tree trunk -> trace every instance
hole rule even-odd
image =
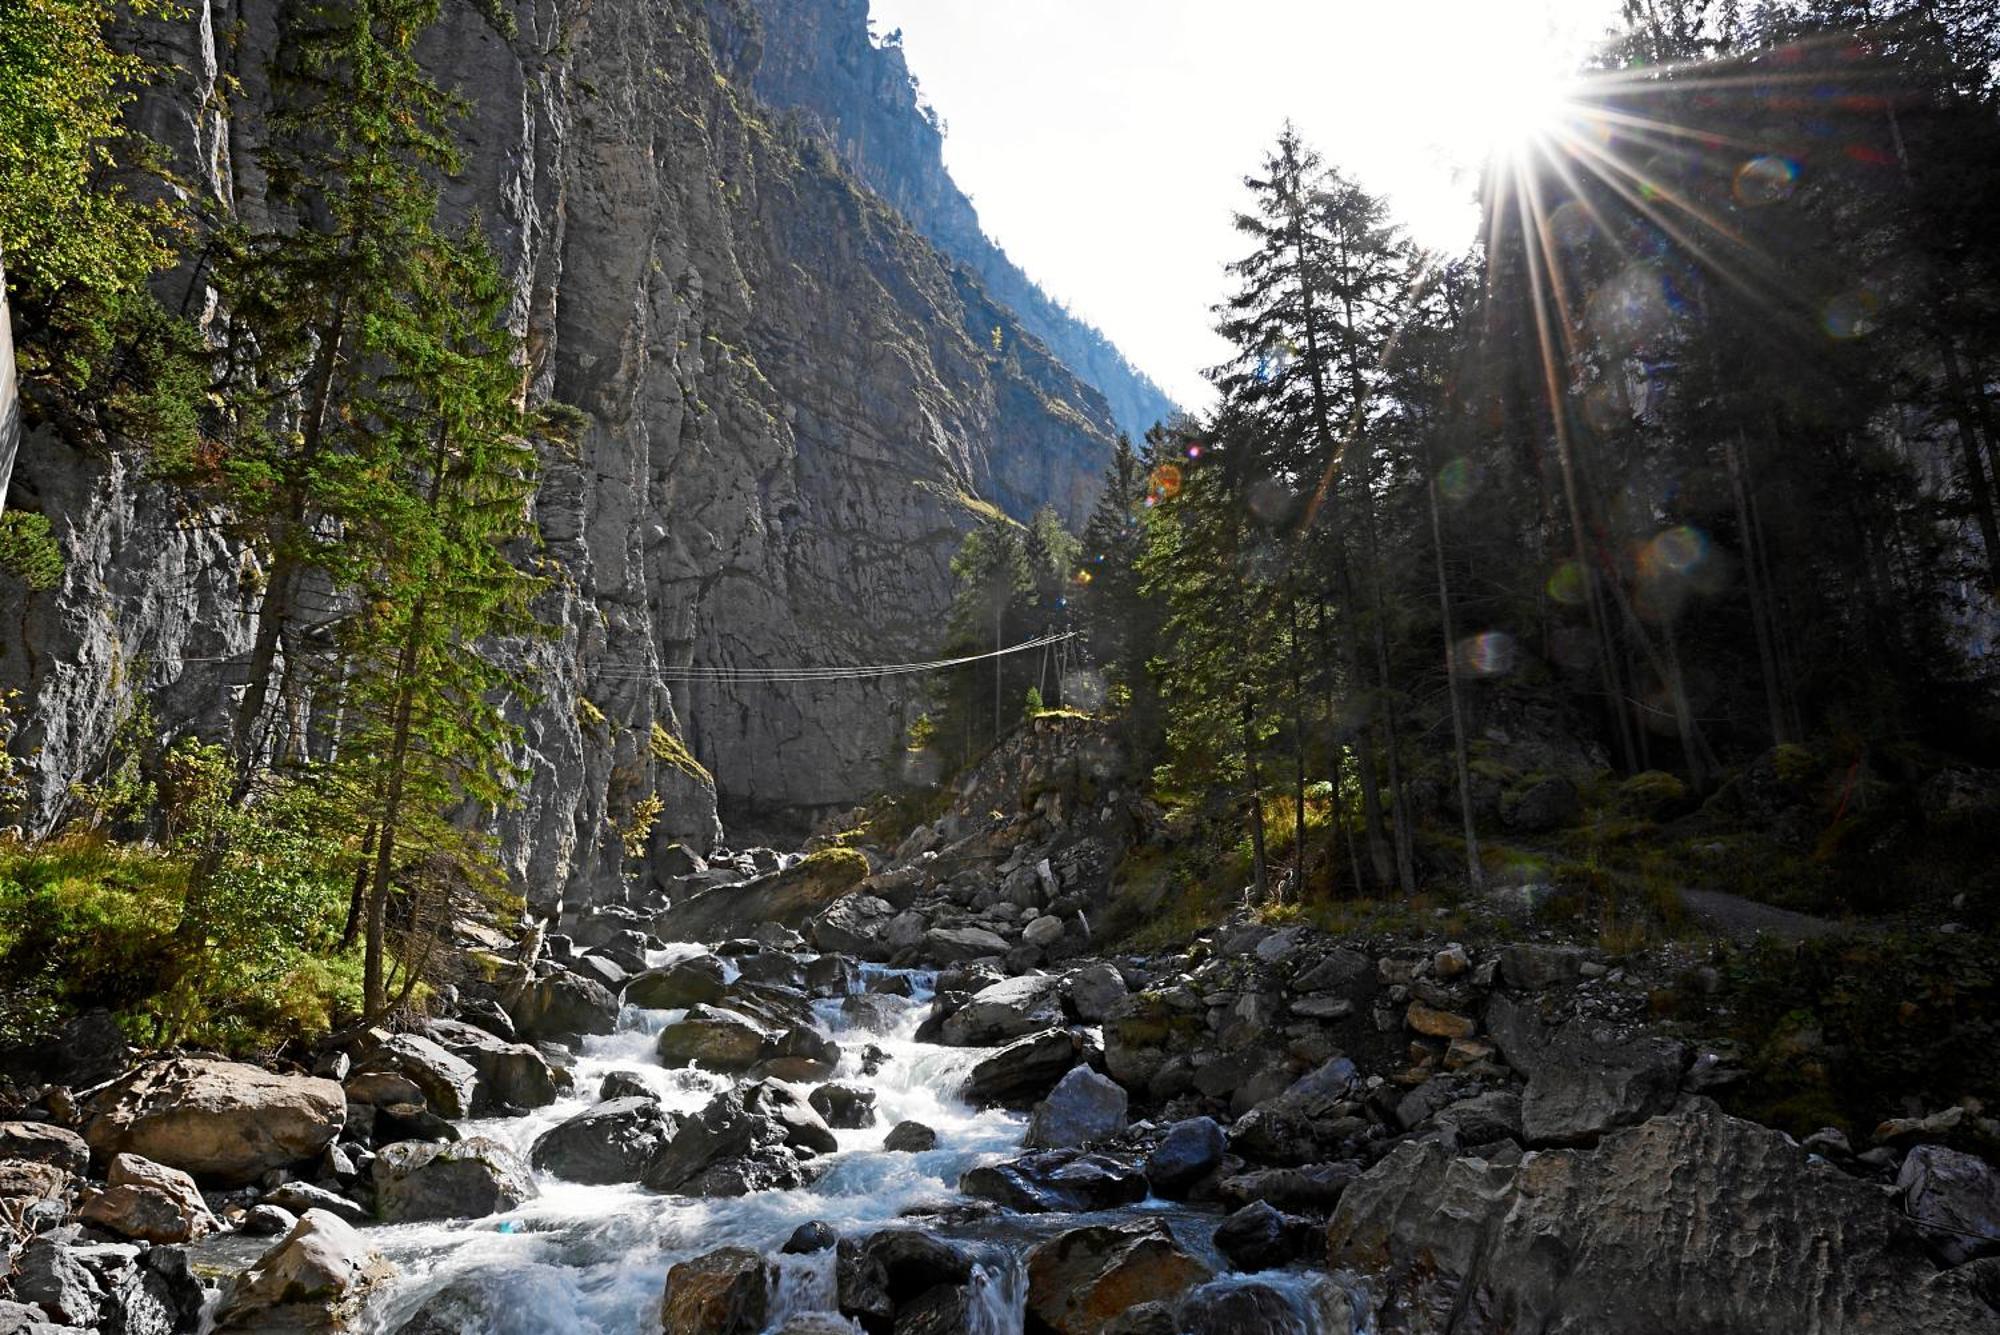
[[[1261,794],[1261,785],[1254,732],[1255,706],[1247,695],[1242,704],[1243,741],[1249,802],[1253,855],[1253,887],[1255,902],[1266,903],[1268,890],[1266,843]]]
[[[1791,740],[1785,722],[1784,693],[1779,674],[1767,596],[1763,586],[1762,572],[1755,553],[1757,540],[1750,513],[1744,462],[1741,455],[1739,438],[1724,442],[1726,463],[1730,478],[1741,544],[1743,548],[1746,585],[1767,702],[1768,719],[1773,745],[1781,745]]]
[[[1433,543],[1438,602],[1454,745],[1454,760],[1460,801],[1463,835],[1469,886],[1476,890],[1482,886],[1483,878],[1469,779],[1469,751],[1457,667],[1456,639],[1450,600],[1440,514],[1435,479],[1427,444],[1425,454],[1427,469],[1426,490]]]
[[[1295,805],[1292,895],[1295,902],[1304,898],[1306,855],[1306,755],[1304,717],[1304,691],[1298,602],[1295,587],[1291,592],[1289,611],[1290,615],[1293,717],[1292,722],[1294,762],[1294,791]]]
[[[366,908],[366,932],[364,952],[364,990],[366,1015],[370,1020],[381,1017],[387,1006],[383,969],[387,903],[404,790],[414,698],[414,678],[424,618],[424,601],[417,600],[398,660],[398,685],[374,867]]]

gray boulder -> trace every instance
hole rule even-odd
[[[469,1116],[480,1104],[478,1071],[473,1064],[450,1052],[433,1040],[414,1034],[397,1034],[383,1041],[357,1063],[349,1079],[381,1072],[401,1076],[421,1092],[429,1109],[443,1118],[460,1119]]]
[[[559,969],[527,986],[508,1013],[521,1039],[531,1041],[539,1039],[571,1040],[593,1034],[614,1033],[619,1009],[617,997],[601,982]]]
[[[998,1164],[976,1167],[962,1175],[959,1186],[963,1194],[994,1202],[1022,1213],[1081,1212],[1106,1209],[1143,1200],[1147,1193],[1147,1180],[1135,1166],[1109,1156],[1068,1149],[1031,1154]]]
[[[221,1185],[244,1185],[268,1171],[315,1159],[338,1134],[345,1120],[347,1101],[341,1086],[329,1080],[276,1074],[246,1064],[203,1058],[177,1058],[140,1067],[96,1094],[87,1104],[85,1138],[93,1152],[104,1160],[128,1152]]]
[[[937,1134],[932,1128],[913,1120],[905,1120],[894,1126],[885,1138],[883,1147],[885,1151],[903,1153],[920,1153],[936,1148]]]
[[[973,927],[931,929],[925,933],[917,946],[920,957],[937,964],[961,963],[984,958],[1004,956],[1010,948],[1005,939],[986,929]]]
[[[1682,1043],[1644,1033],[1628,1035],[1601,1031],[1581,1019],[1549,1031],[1527,1005],[1497,994],[1488,1003],[1489,1033],[1510,1066],[1529,1077],[1521,1108],[1521,1133],[1531,1147],[1585,1144],[1614,1127],[1634,1124],[1669,1108],[1676,1102],[1688,1054]]]
[[[1168,1199],[1180,1199],[1196,1184],[1220,1166],[1226,1149],[1226,1139],[1222,1128],[1214,1119],[1203,1116],[1174,1123],[1145,1161],[1144,1173],[1154,1193]]]
[[[1121,1086],[1085,1066],[1072,1068],[1033,1112],[1023,1144],[1030,1149],[1050,1149],[1083,1146],[1121,1134],[1127,1126],[1128,1095]]]
[[[640,1181],[646,1168],[676,1134],[683,1118],[664,1109],[658,1100],[650,1097],[628,1097],[597,1104],[538,1136],[530,1152],[531,1165],[565,1180],[601,1185]]]
[[[1918,1145],[1905,1156],[1896,1184],[1909,1215],[1923,1226],[1930,1244],[1947,1264],[1959,1265],[1978,1257],[2000,1253],[2000,1174],[1980,1158],[1940,1146]]]
[[[529,1110],[550,1105],[560,1096],[556,1076],[547,1059],[532,1045],[501,1038],[478,1026],[451,1020],[433,1020],[426,1026],[430,1037],[452,1054],[469,1063],[479,1075],[475,1111]]]
[[[218,1308],[213,1329],[217,1332],[328,1332],[346,1329],[369,1289],[391,1273],[391,1269],[351,1226],[329,1214],[315,1210],[299,1220],[290,1231],[235,1280]]]
[[[727,991],[726,975],[723,961],[713,953],[702,952],[638,974],[626,983],[622,999],[627,1004],[648,1009],[682,1009],[700,1004],[712,1004],[722,1001]]]
[[[1107,962],[1098,961],[1077,968],[1064,975],[1063,985],[1070,1009],[1079,1021],[1088,1024],[1100,1024],[1107,1020],[1129,993],[1119,969]]]
[[[662,1063],[670,1068],[692,1066],[723,1072],[745,1072],[758,1063],[767,1042],[774,1037],[764,1026],[740,1012],[715,1006],[700,1005],[690,1008],[685,1017],[662,1029],[655,1045]]]
[[[1081,1058],[1081,1046],[1075,1035],[1065,1029],[1048,1029],[1012,1042],[976,1064],[966,1079],[962,1095],[976,1106],[995,1104],[1013,1107],[1028,1107],[1046,1094]]]
[[[1597,1331],[1727,1331],[1744,1335],[1852,1335],[1880,1331],[1991,1331],[1996,1314],[1969,1286],[1912,1259],[1909,1225],[1876,1188],[1819,1164],[1780,1133],[1724,1115],[1712,1102],[1697,1098],[1685,1111],[1611,1133],[1594,1150],[1551,1150],[1532,1156],[1458,1157],[1436,1142],[1405,1142],[1348,1188],[1328,1230],[1329,1266],[1367,1269],[1394,1293],[1408,1335],[1445,1335],[1461,1312],[1507,1312],[1510,1328],[1574,1335]]]
[[[875,1125],[877,1094],[873,1089],[836,1083],[818,1086],[809,1095],[810,1105],[830,1127],[837,1129],[860,1129]]]
[[[1062,979],[1048,975],[1028,975],[1002,980],[980,990],[943,1021],[940,1039],[950,1046],[990,1046],[1001,1044],[1066,1022],[1061,1000]]]
[[[372,1167],[378,1217],[389,1223],[486,1216],[511,1210],[538,1194],[527,1164],[506,1146],[485,1137],[471,1137],[455,1143],[400,1142],[382,1147]]]

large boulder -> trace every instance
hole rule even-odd
[[[530,1161],[535,1168],[567,1180],[597,1185],[638,1182],[648,1164],[661,1152],[681,1126],[682,1116],[666,1111],[657,1099],[649,1097],[626,1097],[598,1104],[545,1131],[531,1147]]]
[[[1011,1107],[1028,1107],[1048,1093],[1081,1058],[1082,1048],[1077,1035],[1068,1030],[1051,1028],[1014,1041],[977,1063],[964,1081],[963,1097],[975,1106],[996,1104]]]
[[[1064,975],[1063,988],[1070,1008],[1079,1020],[1087,1024],[1101,1024],[1111,1016],[1128,995],[1128,990],[1118,969],[1107,962],[1096,961],[1077,968]]]
[[[1027,1256],[1028,1287],[1027,1306],[1032,1324],[1062,1335],[1096,1335],[1127,1310],[1148,1302],[1173,1303],[1190,1288],[1211,1278],[1212,1270],[1181,1247],[1163,1220],[1121,1225],[1096,1225],[1070,1230],[1036,1246]]]
[[[1221,1166],[1226,1148],[1226,1138],[1221,1126],[1212,1118],[1203,1116],[1183,1120],[1173,1124],[1145,1161],[1144,1174],[1154,1193],[1166,1199],[1181,1199],[1198,1183]]]
[[[835,1083],[818,1086],[808,1095],[811,1106],[830,1127],[837,1129],[860,1129],[872,1126],[876,1123],[877,1091],[866,1087]]]
[[[983,958],[1004,956],[1009,949],[1008,942],[988,929],[976,927],[933,928],[924,933],[916,948],[922,959],[941,965],[961,963]]]
[[[1728,1331],[1735,1335],[1839,1334],[1884,1331],[1992,1331],[2000,1321],[1974,1288],[1929,1264],[1913,1231],[1879,1189],[1819,1163],[1781,1133],[1726,1116],[1710,1101],[1697,1099],[1682,1112],[1611,1133],[1593,1150],[1552,1150],[1529,1156],[1459,1157],[1437,1141],[1401,1144],[1347,1189],[1328,1231],[1329,1265],[1373,1272],[1394,1298],[1394,1330],[1419,1335],[1462,1330],[1457,1312],[1505,1313],[1506,1328],[1574,1335],[1598,1331]]]
[[[1911,1150],[1904,1160],[1896,1183],[1909,1215],[1923,1226],[1934,1249],[1949,1264],[1958,1265],[1977,1257],[2000,1253],[2000,1173],[1976,1156],[1933,1145],[1920,1145]]]
[[[810,920],[805,929],[806,934],[818,950],[831,954],[846,955],[870,961],[886,961],[894,952],[887,938],[888,925],[896,915],[896,910],[886,901],[872,894],[859,891],[840,898]]]
[[[348,1329],[369,1288],[393,1272],[352,1227],[327,1212],[311,1211],[235,1280],[216,1312],[214,1332],[330,1332]]]
[[[894,1228],[879,1231],[863,1241],[841,1239],[836,1255],[836,1293],[839,1310],[867,1330],[892,1330],[898,1335],[955,1335],[972,1328],[966,1290],[974,1269],[970,1255],[958,1246],[916,1229]]]
[[[372,1167],[378,1216],[390,1223],[486,1216],[511,1210],[538,1194],[527,1164],[511,1149],[487,1137],[472,1137],[453,1143],[398,1142],[381,1148]]]
[[[1284,1213],[1266,1201],[1253,1201],[1234,1212],[1217,1227],[1213,1237],[1215,1247],[1229,1260],[1232,1270],[1252,1272],[1282,1267],[1311,1257],[1324,1246],[1324,1229],[1306,1218]]]
[[[529,1041],[544,1039],[568,1041],[587,1035],[614,1033],[619,1009],[618,999],[603,983],[560,968],[526,986],[508,1013],[520,1038]]]
[[[706,890],[667,908],[652,920],[653,934],[668,942],[714,942],[750,935],[760,923],[776,923],[796,931],[814,914],[854,888],[869,872],[866,856],[855,850],[835,849],[811,854],[791,866],[742,884]]]
[[[93,1152],[105,1160],[129,1152],[222,1186],[252,1183],[268,1171],[315,1159],[343,1128],[347,1099],[340,1085],[330,1080],[277,1074],[245,1064],[207,1058],[178,1058],[143,1066],[103,1089],[87,1104],[85,1138]]]
[[[1491,1036],[1510,1065],[1529,1077],[1521,1107],[1521,1132],[1529,1146],[1584,1145],[1614,1127],[1634,1124],[1670,1108],[1676,1100],[1687,1061],[1686,1047],[1679,1042],[1643,1033],[1622,1034],[1600,1030],[1581,1018],[1549,1030],[1529,1006],[1498,994],[1489,1001],[1487,1016]]]
[[[964,1194],[993,1202],[1022,1213],[1079,1212],[1107,1209],[1145,1199],[1148,1184],[1142,1172],[1131,1164],[1108,1156],[1069,1149],[1029,1154],[1010,1161],[976,1167],[963,1174],[959,1186]]]
[[[626,1004],[648,1009],[682,1009],[701,1004],[711,1004],[721,1001],[727,992],[727,973],[723,962],[716,954],[705,952],[693,954],[639,974],[625,984],[623,999]]]
[[[1066,1021],[1061,1000],[1062,979],[1048,975],[1026,975],[1003,980],[980,990],[943,1020],[939,1036],[943,1043],[953,1046],[994,1046],[1052,1027],[1059,1027]]]
[[[553,1104],[560,1093],[556,1076],[546,1057],[535,1046],[498,1037],[482,1027],[453,1020],[432,1020],[427,1027],[429,1036],[453,1055],[469,1063],[478,1074],[475,1111],[529,1110]]]
[[[683,1018],[661,1029],[655,1045],[662,1064],[671,1068],[693,1066],[720,1072],[744,1072],[757,1064],[775,1035],[747,1015],[718,1006],[698,1005],[691,1008]]]
[[[1049,1149],[1088,1145],[1121,1134],[1127,1126],[1128,1096],[1122,1087],[1084,1065],[1071,1069],[1033,1112],[1023,1144],[1028,1148]]]
[[[49,1164],[71,1175],[81,1175],[89,1168],[90,1148],[83,1138],[71,1130],[44,1123],[10,1121],[0,1123],[0,1160]]]
[[[787,1143],[788,1128],[773,1117],[748,1109],[742,1091],[728,1090],[716,1095],[701,1111],[688,1118],[668,1144],[647,1167],[641,1179],[649,1189],[693,1196],[741,1196],[757,1190],[800,1187],[809,1179],[796,1152]]]
[[[803,1155],[831,1154],[838,1150],[838,1142],[831,1129],[806,1097],[789,1084],[774,1080],[765,1080],[742,1088],[745,1109],[752,1114],[770,1118],[783,1129],[783,1144]]]
[[[419,1089],[429,1110],[446,1119],[461,1119],[470,1115],[479,1102],[479,1078],[477,1069],[436,1042],[415,1034],[397,1034],[386,1039],[357,1063],[350,1078],[378,1073],[398,1075]]]
[[[193,1179],[184,1173],[131,1154],[118,1154],[110,1163],[107,1188],[90,1199],[80,1214],[85,1221],[129,1239],[157,1243],[185,1243],[217,1230],[220,1226],[203,1199]]]
[[[670,1268],[660,1310],[662,1335],[757,1335],[766,1328],[776,1285],[770,1267],[760,1253],[739,1247],[726,1247],[689,1261],[681,1262]]]

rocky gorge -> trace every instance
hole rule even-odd
[[[1127,786],[1114,741],[1091,723],[1051,717],[1018,736],[956,786],[950,806],[888,848],[828,834],[802,853],[677,851],[654,886],[521,935],[464,923],[467,970],[434,1015],[332,1039],[271,1069],[183,1054],[134,1060],[81,1032],[29,1085],[14,1086],[0,1138],[0,1209],[11,1266],[0,1331],[170,1330],[983,1332],[1982,1331],[2000,1328],[2000,1172],[1947,1142],[1988,1114],[1963,1105],[1884,1123],[1861,1145],[1832,1130],[1800,1141],[1717,1106],[1744,1072],[1733,1048],[1657,1018],[1651,998],[1682,946],[1619,955],[1545,931],[1453,939],[1421,928],[1341,934],[1239,914],[1172,955],[1102,950],[1092,924],[1110,915],[1108,863],[1158,834],[1158,815]]]
[[[517,889],[543,907],[616,894],[631,870],[617,834],[640,801],[658,796],[660,840],[705,848],[718,838],[717,813],[844,806],[898,778],[905,728],[922,705],[905,680],[862,680],[793,687],[734,682],[726,669],[755,663],[850,664],[925,658],[952,587],[948,563],[965,531],[995,512],[1022,518],[1047,503],[1080,524],[1111,455],[1114,421],[1099,386],[1048,347],[1065,318],[1049,310],[1031,330],[975,272],[891,205],[907,177],[934,195],[947,187],[932,127],[908,90],[867,115],[928,145],[856,175],[822,123],[861,91],[813,60],[812,42],[870,51],[864,6],[837,6],[804,26],[791,6],[720,0],[652,4],[525,0],[495,6],[449,5],[420,53],[446,89],[466,100],[464,169],[446,185],[446,211],[482,222],[503,269],[510,322],[526,341],[528,390],[575,407],[584,423],[574,447],[545,446],[532,516],[544,565],[563,572],[535,611],[553,635],[495,649],[527,669],[536,691],[518,705],[520,800],[500,815],[502,854]],[[225,714],[242,684],[259,569],[147,475],[142,442],[84,445],[31,421],[12,463],[6,505],[50,518],[67,570],[55,588],[0,590],[0,685],[21,691],[19,748],[38,762],[20,824],[37,836],[75,814],[75,788],[116,766],[141,717],[156,740]],[[136,20],[118,39],[172,74],[143,95],[133,116],[172,164],[176,189],[252,224],[268,209],[260,147],[281,13],[269,6],[203,0],[171,15]],[[199,263],[158,280],[167,309],[214,312]],[[281,745],[313,746],[315,723],[303,698],[286,710]],[[957,241],[979,236],[970,207],[954,191]]]

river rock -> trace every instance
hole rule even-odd
[[[625,1097],[598,1104],[562,1122],[535,1139],[529,1161],[536,1168],[566,1180],[598,1185],[639,1182],[648,1164],[663,1150],[679,1129],[681,1117],[664,1109],[656,1097]]]
[[[215,1332],[328,1332],[345,1330],[368,1290],[392,1271],[353,1228],[330,1214],[314,1210],[302,1218],[284,1237],[235,1280],[216,1312]]]
[[[1476,1146],[1504,1139],[1518,1141],[1523,1138],[1521,1096],[1510,1090],[1490,1090],[1478,1095],[1451,1103],[1432,1116],[1438,1125],[1452,1127],[1461,1145]]]
[[[1503,946],[1499,954],[1499,977],[1506,986],[1520,991],[1537,991],[1575,981],[1581,976],[1582,967],[1589,957],[1587,951],[1577,947],[1529,944]]]
[[[1078,1020],[1086,1024],[1102,1024],[1126,998],[1128,990],[1118,969],[1107,962],[1097,961],[1072,970],[1063,976],[1063,990],[1070,1009]]]
[[[253,1205],[245,1212],[240,1230],[246,1236],[269,1237],[280,1236],[290,1231],[297,1223],[297,1217],[287,1209],[264,1202]]]
[[[1443,1335],[1460,1311],[1507,1312],[1513,1329],[1768,1332],[1976,1331],[1994,1329],[1995,1314],[1970,1288],[1913,1261],[1908,1226],[1876,1188],[1821,1165],[1780,1133],[1724,1115],[1711,1101],[1696,1098],[1680,1113],[1607,1134],[1595,1150],[1567,1149],[1487,1160],[1458,1156],[1436,1142],[1405,1142],[1349,1187],[1328,1230],[1329,1264],[1383,1272],[1411,1335]]]
[[[799,1255],[814,1254],[834,1248],[840,1239],[836,1231],[829,1223],[815,1220],[799,1225],[788,1238],[780,1253],[787,1255]]]
[[[1043,1101],[1034,1108],[1023,1144],[1028,1148],[1049,1149],[1086,1145],[1121,1134],[1127,1126],[1128,1096],[1121,1086],[1085,1066],[1072,1068]]]
[[[799,1083],[822,1081],[832,1074],[839,1061],[840,1049],[830,1038],[809,1027],[795,1025],[768,1039],[760,1050],[760,1058],[748,1074],[760,1079],[772,1078]]]
[[[1360,1176],[1361,1168],[1351,1161],[1293,1167],[1260,1169],[1223,1178],[1217,1185],[1217,1195],[1227,1204],[1239,1206],[1263,1200],[1283,1211],[1324,1217],[1333,1211],[1347,1187]]]
[[[858,891],[838,900],[812,918],[805,929],[814,946],[822,952],[879,962],[888,960],[894,952],[887,939],[887,928],[897,912],[888,902],[872,894]]]
[[[223,1185],[244,1185],[270,1171],[313,1159],[338,1135],[346,1115],[346,1098],[340,1085],[329,1080],[272,1073],[244,1064],[206,1058],[176,1058],[142,1067],[105,1088],[87,1104],[85,1138],[94,1153],[106,1159],[127,1152]]]
[[[711,942],[750,934],[759,923],[772,922],[797,930],[811,917],[851,890],[868,872],[866,856],[851,850],[831,850],[810,855],[791,866],[741,884],[707,890],[668,907],[652,920],[653,934],[667,942]]]
[[[1196,1287],[1181,1301],[1175,1321],[1167,1328],[1171,1335],[1246,1335],[1250,1332],[1345,1331],[1371,1329],[1364,1312],[1357,1315],[1353,1296],[1325,1276],[1307,1276],[1281,1285],[1269,1279],[1249,1279],[1227,1276]]]
[[[1061,939],[1064,933],[1064,925],[1061,917],[1052,913],[1038,916],[1028,922],[1022,930],[1022,940],[1024,944],[1039,950],[1045,950]]]
[[[783,1130],[783,1144],[805,1155],[830,1154],[838,1150],[838,1142],[831,1129],[807,1099],[790,1085],[779,1081],[767,1080],[743,1087],[744,1108],[751,1114],[771,1119]]]
[[[976,1167],[962,1175],[959,1186],[964,1194],[993,1202],[1022,1213],[1077,1212],[1105,1209],[1142,1200],[1148,1194],[1145,1175],[1130,1163],[1105,1155],[1066,1149],[1031,1154],[997,1164]]]
[[[598,1087],[597,1098],[602,1103],[624,1098],[648,1098],[657,1100],[660,1096],[642,1075],[634,1071],[618,1070],[606,1075]]]
[[[727,989],[725,968],[722,960],[710,952],[701,952],[641,973],[625,984],[623,999],[626,1004],[649,1009],[682,1009],[700,1004],[712,1004],[722,1000]]]
[[[477,1135],[452,1144],[402,1142],[382,1147],[372,1168],[378,1216],[389,1223],[486,1216],[511,1210],[538,1194],[527,1164],[507,1146]]]
[[[829,1126],[835,1129],[860,1129],[875,1125],[877,1094],[874,1089],[835,1083],[822,1085],[812,1091],[809,1097],[811,1106]]]
[[[738,1247],[726,1247],[690,1261],[679,1262],[670,1269],[659,1313],[663,1335],[759,1335],[767,1325],[774,1281],[768,1264],[759,1253]]]
[[[1182,1248],[1163,1221],[1151,1220],[1123,1225],[1094,1225],[1067,1231],[1033,1248],[1027,1256],[1028,1287],[1027,1306],[1032,1322],[1061,1335],[1095,1335],[1127,1309],[1144,1302],[1169,1302],[1213,1275],[1209,1268]]]
[[[2000,1253],[2000,1174],[1979,1157],[1935,1145],[1918,1145],[1905,1156],[1896,1184],[1909,1215],[1924,1226],[1928,1242],[1947,1264],[1960,1265],[1977,1257]]]
[[[1061,979],[1048,975],[1026,975],[997,982],[976,993],[943,1021],[940,1036],[945,1044],[955,1046],[995,1046],[1066,1022],[1061,1000]]]
[[[70,1130],[45,1123],[12,1121],[0,1123],[0,1160],[49,1164],[73,1176],[83,1174],[89,1167],[90,1148],[81,1136]]]
[[[926,932],[916,948],[922,958],[937,964],[961,963],[984,958],[1004,956],[1010,948],[1005,940],[987,929],[975,927],[935,928]]]
[[[937,1133],[925,1124],[912,1120],[905,1120],[894,1126],[884,1139],[884,1151],[906,1153],[921,1153],[935,1148],[937,1141]]]
[[[998,1104],[1011,1107],[1027,1107],[1048,1093],[1082,1056],[1076,1036],[1064,1029],[1048,1029],[1012,1042],[976,1064],[966,1079],[962,1096],[975,1106]]]
[[[655,1044],[662,1063],[670,1068],[692,1066],[723,1072],[748,1071],[762,1056],[766,1042],[773,1037],[761,1024],[734,1010],[699,1004],[689,1009],[684,1018],[662,1029]]]
[[[547,1059],[532,1045],[498,1038],[483,1028],[453,1020],[433,1020],[426,1026],[430,1037],[452,1054],[472,1065],[478,1076],[474,1111],[529,1110],[550,1105],[559,1097],[558,1081]]]
[[[618,999],[603,983],[560,968],[526,987],[508,1012],[519,1036],[530,1042],[546,1038],[566,1042],[587,1035],[600,1035],[614,1033],[619,1009]]]
[[[38,1237],[29,1240],[16,1258],[10,1287],[14,1296],[38,1307],[50,1320],[68,1327],[83,1327],[95,1331],[105,1292],[97,1276],[78,1257],[72,1247],[51,1237]]]
[[[1229,1261],[1234,1270],[1249,1272],[1278,1268],[1311,1257],[1324,1246],[1324,1229],[1306,1218],[1285,1214],[1266,1201],[1256,1201],[1242,1207],[1226,1218],[1215,1230],[1214,1245]]]
[[[1575,1020],[1554,1031],[1548,1030],[1528,1005],[1497,994],[1489,1000],[1487,1015],[1491,1036],[1509,1064],[1529,1077],[1522,1101],[1521,1130],[1528,1144],[1537,1146],[1585,1144],[1613,1127],[1632,1124],[1668,1109],[1678,1097],[1681,1076],[1686,1066],[1686,1048],[1678,1042],[1643,1033],[1626,1036],[1599,1033],[1585,1020]]]
[[[1191,1189],[1221,1165],[1226,1147],[1226,1138],[1220,1125],[1212,1118],[1202,1116],[1175,1122],[1149,1155],[1144,1164],[1144,1173],[1153,1193],[1167,1199],[1183,1199]]]
[[[700,1112],[688,1118],[667,1145],[647,1167],[641,1179],[649,1189],[695,1196],[740,1196],[756,1190],[798,1187],[808,1180],[795,1152],[785,1145],[787,1130],[774,1119],[748,1110],[742,1092],[732,1089],[717,1094]]]
[[[92,1198],[81,1211],[82,1219],[123,1237],[155,1243],[183,1243],[205,1235],[220,1228],[190,1175],[131,1154],[115,1155],[109,1167],[107,1188]]]
[[[361,1226],[374,1222],[373,1213],[350,1199],[324,1187],[306,1182],[283,1183],[263,1196],[260,1201],[282,1209],[297,1218],[314,1209],[324,1210],[350,1224]]]
[[[469,1116],[480,1102],[478,1071],[471,1063],[455,1055],[436,1042],[416,1034],[397,1034],[383,1041],[355,1065],[355,1076],[385,1071],[401,1076],[420,1089],[427,1107],[442,1117],[458,1120]]]

